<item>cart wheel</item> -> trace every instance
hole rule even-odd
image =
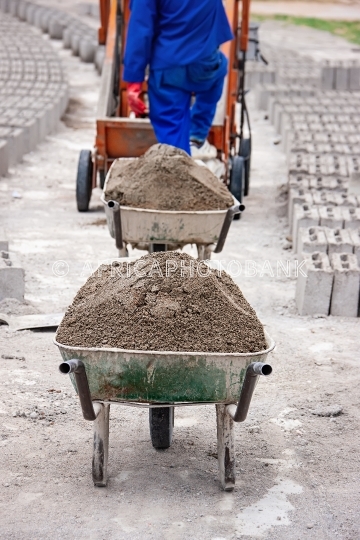
[[[249,192],[250,181],[251,159],[251,138],[247,138],[242,140],[240,154],[244,159],[244,170],[245,168],[244,177],[244,196],[248,196]]]
[[[244,185],[244,174],[245,170],[244,165],[244,161],[243,157],[235,155],[232,161],[232,164],[230,176],[230,191],[234,196],[240,203],[242,202]],[[239,220],[242,214],[237,214],[234,216],[234,220]]]
[[[102,189],[104,188],[105,180],[105,171],[103,170],[99,170],[99,180],[100,188]]]
[[[77,175],[76,186],[76,195],[77,207],[79,212],[84,212],[88,211],[91,196],[92,188],[92,182],[93,166],[91,154],[91,151],[87,150],[81,150],[79,158]]]
[[[167,249],[166,244],[150,244],[150,253],[158,252],[162,252],[167,251]]]
[[[172,437],[174,421],[174,407],[161,407],[157,408],[149,408],[149,417],[150,433],[153,447],[159,449],[165,449],[170,447],[172,441]]]

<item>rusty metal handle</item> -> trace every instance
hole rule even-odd
[[[250,0],[242,0],[242,9],[241,24],[240,45],[240,49],[242,52],[246,52],[248,48],[249,30],[250,8]]]
[[[237,405],[227,405],[227,412],[235,422],[242,422],[246,419],[252,398],[259,375],[269,376],[272,372],[272,367],[268,364],[260,362],[255,362],[248,365],[239,400]]]
[[[115,238],[116,248],[119,250],[123,250],[124,246],[123,245],[122,233],[121,218],[120,204],[116,201],[111,200],[107,202],[108,209],[112,212],[113,226]]]
[[[235,215],[240,213],[245,210],[245,206],[242,204],[236,204],[228,209],[225,218],[218,240],[217,244],[214,250],[214,253],[220,253],[223,249],[228,232],[231,224]]]
[[[75,359],[71,359],[60,364],[59,369],[61,373],[66,374],[74,373],[83,416],[85,420],[94,421],[97,417],[101,409],[95,403],[95,411],[91,396],[85,366],[81,360]]]

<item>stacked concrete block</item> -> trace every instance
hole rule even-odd
[[[356,196],[345,192],[346,193],[343,192],[339,193],[334,193],[334,199],[336,203],[337,206],[354,207],[358,206],[358,201]]]
[[[299,228],[298,251],[300,254],[307,253],[320,252],[327,253],[328,249],[328,244],[327,239],[325,233],[325,229],[322,227],[311,227],[307,228]]]
[[[25,286],[25,278],[24,271],[18,264],[14,264],[7,251],[0,251],[0,302],[6,298],[13,298],[22,301],[24,300]]]
[[[288,165],[288,214],[295,252],[304,258],[309,271],[306,279],[300,273],[297,285],[297,303],[301,314],[329,314],[333,274],[327,255],[342,257],[342,271],[350,284],[351,257],[360,257],[360,93],[352,90],[360,90],[360,62],[331,62],[324,64],[321,70],[309,60],[286,57],[282,59],[270,49],[270,58],[275,68],[277,85],[259,84],[256,88],[256,100],[259,108],[266,110],[270,121],[281,136],[281,148],[285,151]],[[357,299],[359,290],[352,280],[353,294]],[[296,77],[304,79],[304,83],[294,84]],[[311,88],[312,84],[318,85],[322,90]],[[333,306],[337,305],[336,294]]]
[[[332,229],[325,227],[324,230],[328,247],[328,254],[329,256],[335,253],[353,253],[353,242],[349,230],[340,228]]]
[[[360,65],[358,61],[328,61],[322,66],[321,73],[321,86],[323,90],[329,90],[334,89],[340,91],[346,91],[350,90],[353,91],[360,90],[360,75],[359,71]]]
[[[335,316],[358,317],[360,277],[360,270],[356,256],[349,253],[333,253],[330,257],[331,265],[334,272],[334,280],[331,301],[330,314]]]
[[[303,188],[290,188],[288,198],[288,218],[290,229],[290,233],[292,232],[293,220],[293,212],[295,204],[305,204],[309,207],[313,205],[313,198],[311,192]]]
[[[20,23],[9,15],[2,15],[0,19],[0,132],[0,174],[6,174],[9,167],[15,165],[25,153],[35,150],[37,144],[58,127],[59,120],[66,108],[68,100],[68,85],[59,59],[56,53],[48,43],[28,29],[27,25]],[[28,2],[25,15],[35,14],[30,8],[35,6]],[[21,36],[21,40],[13,40],[13,34]],[[25,5],[18,2],[18,8],[25,9]]]
[[[313,190],[320,191],[332,191],[347,192],[347,182],[342,178],[327,176],[314,176],[309,178],[309,188]]]
[[[302,272],[299,272],[296,287],[296,304],[300,315],[313,315],[317,314],[328,315],[329,313],[334,274],[330,264],[328,256],[324,252],[303,253],[303,259]]]
[[[288,183],[289,189],[299,189],[308,190],[310,186],[309,182],[309,178],[308,175],[300,173],[298,174],[294,173],[290,173],[288,179]]]
[[[360,208],[350,207],[347,208],[342,210],[346,210],[346,214],[344,216],[344,228],[347,229],[356,229],[360,228]]]
[[[319,206],[318,209],[319,213],[320,225],[324,227],[335,228],[343,228],[344,220],[343,215],[340,208],[333,206]]]
[[[312,193],[313,199],[313,203],[317,206],[337,206],[337,202],[333,191],[322,191],[314,190]]]
[[[297,253],[298,247],[298,237],[300,228],[307,228],[319,225],[320,220],[318,210],[316,207],[312,207],[306,204],[295,204],[293,211],[293,224],[292,228],[293,248],[294,252]]]
[[[0,252],[8,252],[9,250],[9,245],[5,231],[3,228],[0,228]]]
[[[353,252],[355,255],[357,259],[359,265],[360,267],[360,228],[356,229],[349,229],[350,234],[353,245]]]

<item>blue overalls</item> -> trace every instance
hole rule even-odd
[[[131,0],[130,6],[131,12],[124,61],[124,80],[128,82],[143,82],[146,66],[150,66],[148,85],[149,93],[150,118],[158,141],[178,147],[190,153],[189,140],[194,139],[201,142],[205,140],[214,117],[217,103],[221,96],[225,76],[227,72],[227,59],[218,49],[220,45],[233,37],[221,0]],[[191,108],[192,93],[195,95],[195,102]]]

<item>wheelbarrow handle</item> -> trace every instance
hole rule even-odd
[[[107,205],[112,214],[113,225],[116,247],[119,251],[123,250],[123,241],[122,234],[121,217],[120,204],[116,201],[111,200],[107,202]]]
[[[100,409],[95,402],[95,409],[92,401],[85,366],[81,360],[75,359],[71,359],[60,364],[59,369],[61,373],[66,374],[74,373],[79,397],[84,419],[90,421],[94,421],[97,417],[99,415]]]
[[[235,215],[240,213],[245,210],[245,206],[242,204],[236,204],[229,208],[227,211],[222,227],[218,240],[217,244],[214,250],[214,253],[220,253],[223,249],[228,232],[231,224]]]
[[[272,372],[272,367],[268,364],[260,362],[253,362],[247,368],[245,378],[242,386],[239,400],[237,405],[232,404],[227,406],[227,411],[231,418],[236,422],[242,422],[246,419],[250,405],[251,400],[257,383],[258,378],[260,375],[269,376]]]

